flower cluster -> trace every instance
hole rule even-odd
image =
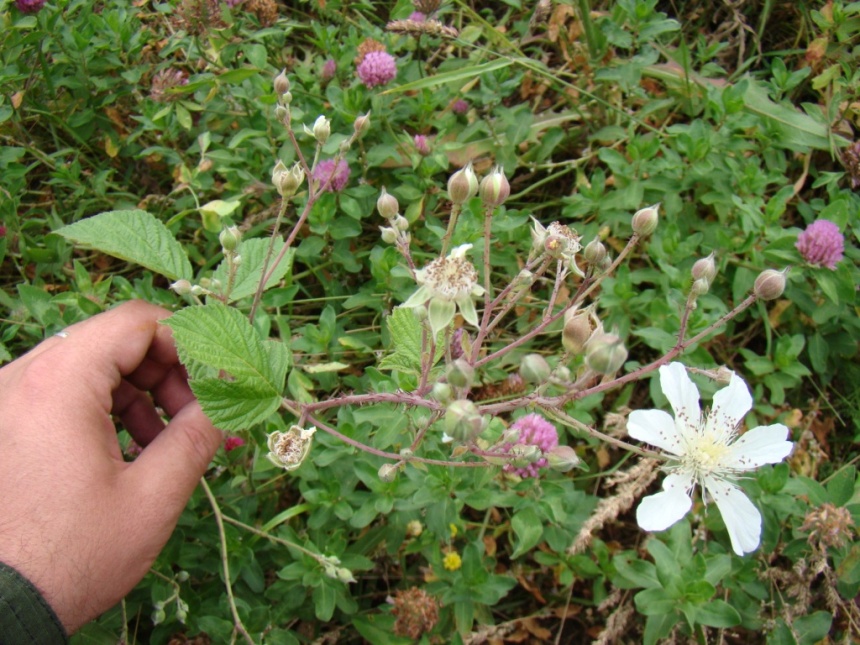
[[[154,101],[161,103],[171,102],[180,98],[180,94],[169,92],[173,89],[188,84],[188,73],[184,70],[169,68],[165,68],[156,73],[152,80],[150,92],[150,98]]]
[[[752,406],[752,398],[744,381],[733,372],[729,384],[715,394],[710,412],[704,417],[700,409],[698,390],[681,363],[672,363],[659,368],[661,387],[675,414],[674,418],[662,410],[633,411],[629,416],[627,427],[629,436],[662,449],[669,460],[666,470],[670,473],[663,481],[662,492],[646,497],[637,508],[637,521],[642,528],[649,531],[662,531],[678,521],[692,508],[691,494],[696,485],[700,486],[709,499],[715,501],[727,528],[733,549],[739,556],[754,550],[759,546],[762,524],[760,512],[735,482],[741,474],[763,465],[779,463],[791,452],[793,445],[788,439],[789,429],[781,424],[757,427],[738,436],[739,425]]]
[[[337,68],[335,59],[327,59],[322,68],[321,77],[324,82],[331,80],[335,76]]]
[[[346,186],[350,176],[350,170],[346,161],[342,159],[335,163],[335,159],[327,159],[319,162],[313,170],[313,178],[319,182],[326,192],[341,192]]]
[[[826,219],[819,219],[812,223],[799,235],[795,246],[807,262],[814,265],[822,266],[835,271],[836,263],[843,259],[844,245],[844,238],[836,224]]]
[[[387,84],[395,78],[397,71],[396,61],[393,56],[384,51],[372,51],[365,55],[357,67],[356,72],[362,83],[369,89],[379,86]]]
[[[427,135],[414,135],[413,141],[415,148],[422,156],[426,156],[430,154],[430,150]]]
[[[515,431],[518,435],[516,441],[507,443],[501,449],[511,454],[515,445],[537,447],[544,455],[558,446],[558,436],[556,428],[539,414],[533,413],[522,417],[513,423],[509,428],[509,432]],[[523,465],[517,465],[509,463],[504,466],[504,471],[514,473],[522,477],[537,477],[539,469],[548,466],[547,458],[543,456],[534,461]]]
[[[457,99],[451,106],[452,111],[456,114],[464,114],[468,111],[469,107],[468,102],[463,99]]]

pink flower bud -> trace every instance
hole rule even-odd
[[[644,237],[651,235],[656,230],[658,222],[658,214],[659,204],[658,204],[641,209],[635,213],[632,219],[632,226],[634,233]]]
[[[785,272],[768,269],[765,270],[756,278],[753,290],[755,295],[762,300],[773,300],[780,297],[783,293],[786,285],[786,281]]]

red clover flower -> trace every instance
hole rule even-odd
[[[393,56],[384,51],[371,51],[365,55],[359,64],[356,71],[359,78],[368,89],[387,84],[395,78],[397,71],[396,61]]]
[[[350,174],[350,170],[346,161],[342,159],[338,161],[336,166],[334,159],[327,159],[319,162],[313,171],[313,178],[320,182],[320,186],[324,186],[331,177],[331,181],[325,191],[328,192],[339,192],[343,190],[348,182]]]
[[[518,445],[536,446],[542,453],[546,454],[558,445],[558,435],[555,426],[538,414],[532,413],[520,418],[510,426],[509,431],[514,430],[518,431],[519,435],[516,441]],[[547,458],[542,456],[534,462],[522,467],[516,467],[510,463],[504,466],[504,471],[515,473],[521,477],[537,477],[539,469],[547,466]],[[510,451],[515,444],[509,443],[504,446],[505,451]]]
[[[836,263],[843,259],[844,238],[836,224],[826,219],[819,219],[812,223],[799,235],[795,246],[807,262],[814,265],[823,266],[832,270],[836,269]]]

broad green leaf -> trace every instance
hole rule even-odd
[[[696,621],[703,625],[721,628],[731,628],[741,623],[741,617],[737,610],[724,600],[716,599],[696,608]]]
[[[203,306],[189,307],[178,312],[164,322],[172,329],[180,357],[184,361],[189,358],[226,372],[236,379],[250,379],[269,386],[272,393],[279,396],[282,384],[275,383],[275,374],[262,339],[243,314],[237,310],[216,302]]]
[[[121,210],[102,213],[58,229],[57,233],[78,244],[139,265],[173,280],[184,279],[190,280],[193,276],[191,265],[183,248],[162,222],[144,210]]]
[[[511,559],[515,559],[532,549],[541,539],[543,532],[543,525],[534,508],[527,507],[514,514],[511,520],[511,525],[516,537],[515,549],[511,555]]]
[[[320,621],[327,622],[332,618],[335,607],[336,594],[334,586],[334,581],[323,579],[320,585],[314,588],[313,595],[316,616]]]
[[[823,610],[819,610],[811,614],[799,617],[794,621],[793,625],[794,629],[798,636],[798,645],[814,645],[823,639],[828,636],[833,619],[831,614]]]
[[[854,491],[856,476],[856,469],[852,466],[837,471],[832,477],[826,487],[828,495],[832,504],[836,506],[842,506],[848,503],[852,496]]]
[[[229,295],[229,301],[233,302],[254,295],[262,278],[262,270],[269,243],[268,239],[256,239],[243,240],[237,250],[243,259],[237,270],[233,285]],[[295,252],[291,247],[275,267],[274,262],[283,248],[285,242],[279,238],[274,244],[271,258],[267,272],[274,266],[274,270],[266,284],[265,290],[276,286],[291,269]],[[227,284],[227,268],[226,261],[220,264],[212,277],[219,280],[223,289]]]
[[[422,325],[416,318],[411,310],[398,306],[386,320],[391,340],[390,346],[394,348],[394,352],[383,358],[379,365],[379,369],[392,369],[400,372],[418,375],[421,373],[422,357]],[[443,351],[441,343],[437,343],[436,355],[433,361],[433,365],[441,358]]]
[[[233,382],[214,378],[189,380],[191,388],[209,419],[222,430],[237,431],[245,429],[266,419],[277,410],[281,400],[280,396],[274,396],[266,389],[258,387],[256,383],[237,381]]]

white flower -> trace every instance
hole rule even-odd
[[[304,429],[297,425],[292,425],[288,432],[284,433],[276,430],[268,435],[267,445],[269,452],[266,456],[272,463],[289,471],[295,470],[301,465],[309,453],[316,428]]]
[[[478,275],[476,269],[465,257],[466,252],[473,247],[470,243],[454,248],[447,257],[440,257],[415,273],[419,288],[402,306],[412,308],[427,306],[428,317],[434,337],[452,321],[458,307],[464,319],[471,324],[477,326],[478,320],[473,298],[484,294],[484,289],[477,284]]]
[[[733,372],[729,384],[714,395],[713,406],[705,419],[700,411],[698,391],[681,363],[672,363],[659,368],[661,387],[675,414],[675,418],[660,410],[635,411],[630,414],[627,426],[629,435],[663,450],[670,459],[667,469],[670,473],[663,481],[663,491],[643,499],[637,510],[637,520],[641,528],[650,531],[664,530],[682,518],[692,507],[691,493],[696,484],[715,502],[722,515],[735,553],[742,555],[756,549],[760,541],[762,518],[757,508],[734,482],[740,473],[752,470],[762,465],[781,462],[791,451],[793,444],[787,440],[789,429],[781,424],[757,427],[738,437],[738,426],[752,406],[752,398],[744,381]]]

